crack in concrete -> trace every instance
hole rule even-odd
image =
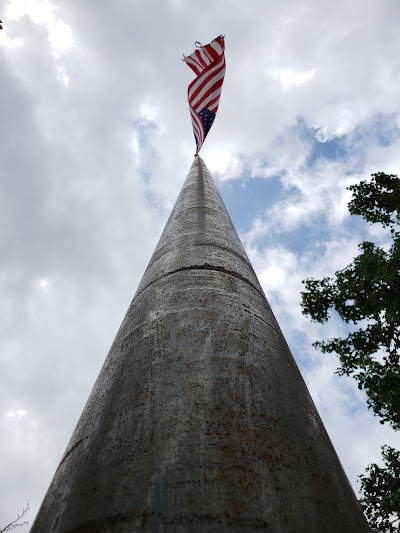
[[[244,262],[252,271],[255,275],[256,275],[252,266],[250,262],[247,257],[239,253],[232,248],[213,242],[194,242],[194,246],[208,246],[218,248],[222,250],[226,251],[236,256]]]
[[[143,292],[149,287],[155,283],[166,277],[180,272],[194,270],[203,270],[218,271],[234,277],[247,284],[251,287],[260,295],[265,299],[264,293],[260,290],[253,284],[247,279],[235,272],[229,270],[223,267],[211,265],[207,264],[201,265],[195,265],[183,267],[169,272],[159,277],[152,281],[147,285],[137,294],[135,296],[134,300]],[[266,321],[261,317],[254,313],[250,313],[255,317],[259,319],[278,333],[281,334],[280,330],[279,330],[271,323]],[[127,316],[133,306],[134,301],[133,301],[128,311]]]
[[[66,454],[61,461],[57,468],[57,471],[60,467],[64,462],[72,453],[73,451],[89,437],[89,435],[86,435],[86,436],[77,441]]]
[[[139,296],[142,292],[155,283],[166,277],[180,272],[194,270],[205,270],[216,271],[221,272],[234,277],[238,279],[252,287],[259,294],[265,299],[265,294],[259,289],[250,281],[238,273],[234,272],[222,267],[215,265],[211,265],[206,263],[202,265],[194,265],[182,267],[172,271],[166,273],[150,282],[137,294],[136,294],[135,298]]]

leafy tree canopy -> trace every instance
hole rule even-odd
[[[400,233],[400,179],[395,175],[389,175],[381,172],[372,175],[372,179],[349,187],[353,194],[349,206],[349,213],[362,216],[370,224],[379,224],[390,230],[388,234],[389,246],[380,247],[366,240],[359,245],[360,253],[347,267],[335,273],[334,277],[326,277],[321,280],[309,279],[303,282],[306,290],[302,293],[303,313],[310,316],[313,321],[323,323],[329,320],[331,311],[336,311],[340,318],[353,326],[352,331],[344,338],[333,338],[326,341],[318,341],[313,344],[324,352],[335,352],[339,356],[340,366],[337,371],[341,375],[351,375],[357,380],[359,388],[366,390],[368,406],[381,418],[381,423],[388,422],[397,431],[400,427]],[[385,445],[382,449],[383,467],[371,463],[366,469],[367,475],[360,475],[362,497],[360,501],[368,521],[374,531],[387,533],[400,532],[400,452]]]
[[[321,280],[309,279],[303,282],[306,290],[302,293],[302,303],[303,313],[310,316],[313,321],[324,323],[329,319],[331,310],[335,311],[347,323],[354,325],[353,331],[345,338],[334,338],[324,341],[318,341],[313,344],[324,352],[335,352],[339,356],[340,366],[337,371],[341,375],[351,375],[357,380],[359,388],[366,391],[368,405],[381,419],[381,423],[389,422],[394,429],[400,429],[400,231],[400,179],[395,175],[389,175],[381,172],[372,175],[372,179],[349,187],[353,194],[349,207],[349,213],[362,216],[368,223],[379,224],[389,229],[390,246],[384,248],[367,241],[359,245],[360,253],[349,266],[335,273],[334,277],[326,277]]]
[[[399,506],[400,498],[400,452],[388,446],[382,447],[382,455],[384,463],[384,467],[380,467],[375,464],[371,464],[366,470],[369,475],[360,475],[361,484],[362,498],[359,500],[370,525],[376,531],[384,531],[389,533],[400,532],[400,510]]]

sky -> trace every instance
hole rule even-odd
[[[311,323],[300,311],[302,280],[330,275],[353,260],[360,240],[368,239],[384,246],[389,241],[386,232],[348,215],[349,186],[377,171],[398,174],[400,167],[400,3],[396,0],[281,0],[204,0],[201,4],[183,0],[115,0],[4,0],[1,5],[0,60],[0,476],[2,480],[0,527],[11,521],[29,501],[28,521],[31,525],[192,163],[195,148],[186,95],[193,73],[180,59],[193,51],[195,40],[206,44],[221,34],[225,35],[227,68],[218,115],[200,153],[214,177],[239,234],[354,489],[358,491],[357,477],[370,462],[379,462],[381,444],[400,447],[400,437],[367,410],[365,397],[351,378],[336,376],[337,356],[322,354],[312,347],[313,341],[347,333],[343,324],[335,318],[323,326]]]

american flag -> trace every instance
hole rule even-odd
[[[224,50],[225,46],[224,41],[224,36],[220,35],[209,44],[204,46],[196,42],[197,49],[190,55],[182,58],[196,74],[197,76],[190,84],[188,88],[188,98],[190,111],[197,148],[196,155],[198,154],[213,123],[218,108],[222,86],[226,68]]]

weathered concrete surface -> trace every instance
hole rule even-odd
[[[231,222],[212,178],[199,156],[194,163],[65,453],[33,526],[32,532],[131,532],[135,531],[174,532],[268,531],[279,532],[361,532],[369,530],[355,497],[304,383]]]

